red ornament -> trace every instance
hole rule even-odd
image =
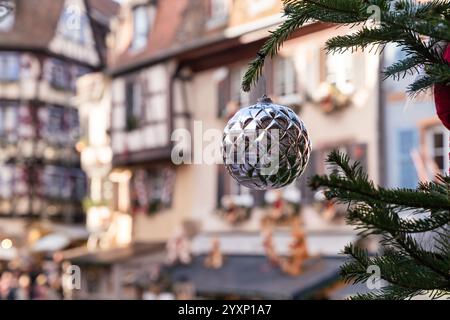
[[[435,103],[436,107],[437,114],[439,118],[446,128],[450,130],[450,85],[440,84],[436,84],[434,88]],[[450,63],[450,45],[448,45],[444,53],[444,59]]]

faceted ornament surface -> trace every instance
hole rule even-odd
[[[224,130],[222,145],[222,152],[224,163],[231,176],[243,186],[256,190],[278,189],[287,186],[296,180],[304,171],[309,160],[311,151],[311,145],[305,125],[291,109],[285,106],[274,104],[268,97],[262,97],[257,104],[240,110],[230,119]]]

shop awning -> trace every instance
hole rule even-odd
[[[133,243],[128,246],[120,248],[114,248],[103,250],[90,251],[86,247],[82,247],[69,250],[66,250],[63,254],[64,259],[70,261],[74,264],[83,265],[110,265],[116,263],[125,262],[137,257],[151,254],[164,253],[165,244],[161,243]]]
[[[62,250],[66,248],[74,242],[87,240],[89,233],[84,226],[67,226],[55,224],[42,224],[52,232],[47,234],[38,240],[31,247],[31,252],[53,252]]]
[[[277,267],[270,264],[265,256],[250,256],[238,255],[225,257],[224,264],[220,269],[209,269],[204,266],[204,255],[196,257],[191,265],[173,267],[169,270],[173,281],[188,281],[194,284],[198,295],[211,297],[231,295],[246,298],[279,299],[304,299],[325,288],[339,280],[339,267],[344,263],[344,258],[338,257],[319,257],[309,259],[304,266],[304,274],[294,277],[285,274]]]
[[[53,252],[64,249],[64,248],[68,247],[71,242],[69,237],[63,234],[55,233],[51,233],[41,238],[35,243],[31,246],[31,251],[36,252]]]

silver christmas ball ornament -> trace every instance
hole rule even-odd
[[[230,119],[224,130],[222,145],[222,151],[224,163],[230,175],[242,185],[255,190],[277,189],[288,185],[295,181],[304,171],[310,157],[311,145],[305,125],[291,109],[285,106],[274,104],[271,99],[264,96],[257,104],[240,110]]]

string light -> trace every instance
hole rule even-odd
[[[13,246],[13,241],[7,238],[5,239],[3,239],[1,243],[1,247],[6,250],[11,249]]]

